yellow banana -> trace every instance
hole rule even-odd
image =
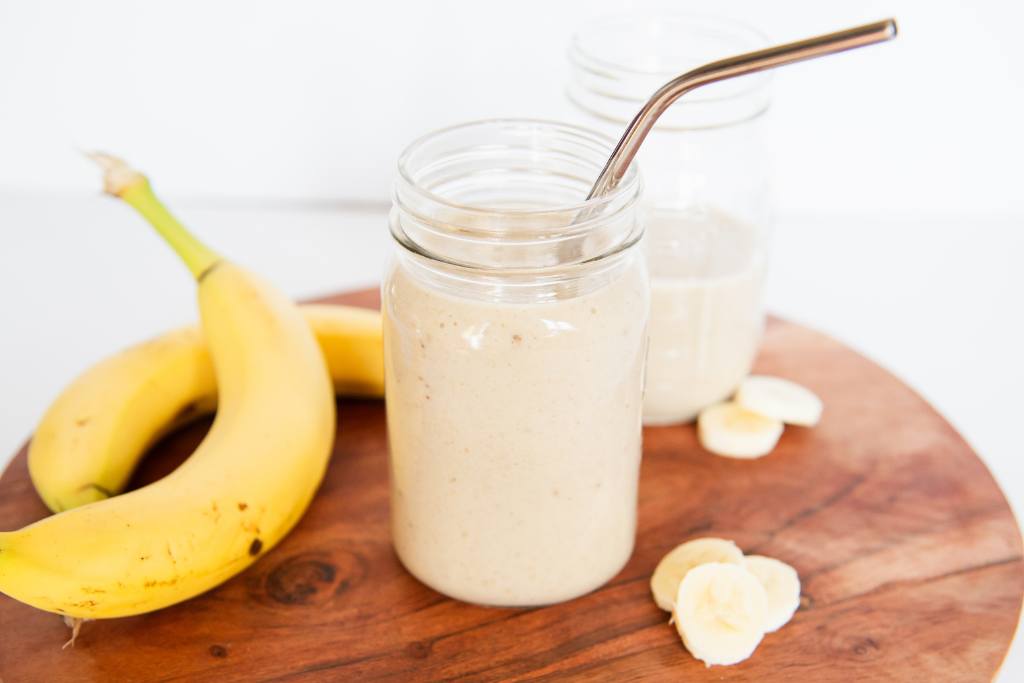
[[[325,362],[307,323],[294,305],[262,280],[227,262],[192,237],[154,197],[145,178],[114,159],[103,158],[109,164],[106,189],[140,210],[186,263],[197,281],[200,315],[219,390],[219,410],[210,431],[190,459],[165,478],[141,489],[54,515],[17,531],[0,533],[0,591],[38,608],[78,618],[108,618],[144,613],[190,598],[228,579],[276,544],[300,518],[320,483],[332,449],[335,425],[335,403]]]
[[[28,448],[28,469],[37,492],[52,511],[60,512],[121,493],[147,449],[163,435],[190,420],[213,411],[217,403],[217,387],[210,355],[201,331],[194,326],[173,331],[131,347],[96,364],[71,383],[45,413]],[[338,395],[377,397],[384,395],[380,313],[366,309],[332,305],[305,305],[299,307],[318,340]]]

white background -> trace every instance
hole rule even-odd
[[[304,296],[376,281],[387,250],[383,221],[395,157],[405,143],[429,129],[462,120],[491,116],[576,116],[565,102],[566,46],[573,27],[587,18],[652,2],[518,0],[514,2],[172,2],[0,0],[0,298],[5,314],[0,332],[0,464],[27,436],[46,405],[71,377],[113,350],[195,317],[191,288],[182,268],[125,208],[96,195],[97,174],[74,149],[102,147],[126,156],[150,174],[187,223],[236,259],[264,272],[294,295]],[[1017,510],[1024,508],[1024,468],[1019,430],[1024,377],[1021,256],[1024,252],[1024,134],[1024,42],[1019,39],[1024,13],[1020,2],[911,1],[840,3],[805,0],[656,3],[745,19],[781,42],[892,15],[900,19],[901,37],[894,43],[778,71],[770,127],[779,226],[768,300],[773,310],[829,332],[883,363],[924,394],[966,435],[994,472]],[[1018,643],[1004,670],[1003,680],[1024,680],[1024,656]]]
[[[461,120],[491,116],[562,116],[566,47],[573,28],[588,17],[642,3],[601,0],[555,2],[551,0],[483,1],[286,2],[179,0],[175,2],[0,0],[0,186],[80,191],[94,182],[93,172],[73,157],[75,146],[116,149],[153,174],[168,194],[201,197],[385,200],[395,158],[402,145],[426,130]],[[780,208],[831,212],[855,208],[871,215],[1024,214],[1024,197],[1015,168],[1024,154],[1024,139],[1014,128],[1024,117],[1024,45],[1019,32],[1024,13],[1019,3],[996,0],[941,2],[932,0],[842,3],[804,0],[657,3],[714,12],[749,21],[781,41],[893,15],[900,20],[902,35],[894,44],[789,68],[777,78],[774,144],[778,154],[777,188]]]

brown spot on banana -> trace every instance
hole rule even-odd
[[[172,420],[172,424],[183,424],[200,415],[202,411],[200,409],[201,407],[199,401],[192,401],[183,406],[175,415]]]
[[[197,276],[196,275],[196,280],[197,284],[201,284],[205,278],[213,272],[220,266],[224,263],[223,260],[218,259],[210,265]]]
[[[219,511],[219,507],[216,502],[217,501],[212,501],[209,511],[204,511],[204,514],[210,517],[216,523],[220,522],[221,515]]]

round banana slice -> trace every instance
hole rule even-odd
[[[698,436],[701,444],[706,450],[719,455],[736,458],[757,458],[767,454],[775,447],[785,427],[781,421],[748,410],[731,401],[707,407],[698,416]]]
[[[767,600],[764,588],[758,579],[741,565],[720,563],[708,563],[695,568],[686,575],[680,585],[674,612],[676,628],[686,647],[694,657],[703,661],[707,666],[735,664],[749,657],[763,638],[767,607]]]
[[[716,538],[702,538],[686,542],[678,546],[664,556],[657,566],[651,578],[651,590],[655,601],[661,609],[671,612],[682,580],[691,569],[703,564],[713,562],[733,564],[739,565],[743,559],[742,551],[732,541]]]
[[[798,574],[794,568],[776,559],[762,556],[753,555],[743,557],[742,566],[755,576],[761,583],[766,592],[767,606],[765,628],[766,632],[774,632],[787,623],[798,608],[800,601],[800,582]]]
[[[748,410],[793,425],[808,427],[814,426],[819,422],[823,409],[823,404],[819,397],[805,387],[788,380],[776,377],[755,375],[747,378],[742,382],[735,396],[735,401]]]

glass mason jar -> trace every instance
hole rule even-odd
[[[597,200],[583,200],[611,150],[612,140],[578,127],[530,120],[492,120],[457,126],[427,135],[410,145],[400,157],[390,227],[396,252],[383,286],[386,399],[390,454],[391,522],[394,546],[405,567],[425,584],[452,597],[480,604],[522,606],[560,602],[591,591],[615,575],[630,557],[634,543],[641,436],[642,387],[649,297],[647,270],[638,243],[643,231],[636,212],[640,181],[634,168],[615,192]]]
[[[645,246],[651,278],[651,337],[644,405],[645,424],[669,424],[692,420],[703,407],[727,398],[750,370],[763,332],[763,285],[770,235],[768,164],[761,138],[761,116],[769,104],[769,75],[762,73],[707,86],[683,96],[661,117],[637,156],[646,183],[642,209],[646,226]],[[568,91],[570,99],[586,114],[587,124],[619,136],[646,99],[668,80],[700,64],[765,46],[765,37],[740,23],[681,14],[642,15],[601,19],[583,28],[574,38],[570,49],[571,75]]]

